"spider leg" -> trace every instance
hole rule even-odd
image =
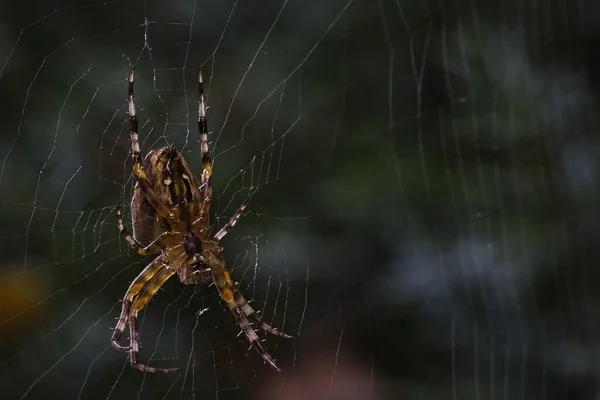
[[[199,99],[198,118],[198,129],[200,137],[201,150],[201,154],[203,169],[201,177],[201,189],[203,189],[203,196],[199,213],[203,225],[207,225],[212,196],[212,156],[208,148],[208,129],[206,115],[206,108],[203,84],[203,78],[200,69],[198,72],[198,83],[197,81]]]
[[[178,370],[178,368],[158,368],[139,363],[137,357],[139,353],[140,333],[137,326],[138,314],[148,303],[155,294],[172,275],[176,272],[176,268],[170,268],[167,266],[160,270],[149,280],[143,286],[133,301],[128,318],[129,322],[130,336],[130,341],[129,354],[132,367],[145,372],[173,372]]]
[[[292,336],[287,334],[273,327],[262,319],[259,315],[249,304],[245,299],[235,285],[231,289],[234,295],[234,301],[238,309],[243,313],[246,318],[251,318],[260,324],[261,329],[266,332],[273,335],[282,337],[286,339],[294,338]]]
[[[121,237],[126,241],[130,248],[134,250],[139,254],[143,256],[147,256],[148,254],[144,248],[125,228],[124,226],[122,212],[122,206],[119,204],[116,209],[116,213],[117,227]]]
[[[286,338],[291,338],[291,336],[284,334],[261,320],[254,310],[250,307],[237,288],[225,267],[224,263],[214,256],[209,254],[209,258],[201,260],[211,268],[215,285],[221,297],[226,303],[247,339],[263,360],[276,370],[281,373],[281,369],[277,365],[275,361],[263,346],[256,333],[248,320],[248,316],[261,323],[261,328],[270,333],[276,335]]]
[[[121,336],[124,330],[131,312],[133,300],[144,287],[164,265],[163,260],[164,256],[162,254],[157,257],[136,277],[127,290],[123,299],[121,312],[111,338],[111,342],[114,347],[120,350],[128,351],[131,349],[126,346],[122,346],[119,342]]]
[[[161,217],[168,221],[171,228],[174,228],[177,224],[177,216],[158,196],[152,188],[147,176],[142,166],[142,159],[140,155],[140,150],[138,134],[138,124],[136,115],[136,111],[134,99],[134,80],[135,70],[132,68],[129,73],[128,80],[128,113],[129,119],[131,144],[133,163],[133,171],[144,194],[148,201],[151,205]]]
[[[237,223],[240,217],[243,216],[243,213],[249,202],[249,198],[244,201],[235,213],[223,227],[214,235],[213,239],[216,241],[220,241],[224,237],[230,232],[231,232]]]
[[[230,302],[228,305],[237,323],[248,340],[250,344],[257,352],[263,360],[280,373],[283,371],[278,366],[275,361],[262,344],[258,336],[250,324],[246,316],[241,309],[237,306],[235,302]]]

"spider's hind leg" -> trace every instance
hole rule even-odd
[[[198,70],[197,88],[198,92],[198,131],[200,138],[201,156],[202,166],[201,181],[202,197],[201,206],[199,211],[200,219],[204,225],[208,223],[208,219],[212,198],[212,172],[213,166],[211,153],[208,147],[208,125],[206,115],[206,106],[202,73]]]
[[[133,174],[135,175],[143,193],[150,204],[158,214],[168,222],[170,227],[173,228],[178,224],[177,216],[159,197],[152,187],[142,165],[142,158],[140,154],[140,148],[138,134],[138,123],[134,98],[134,84],[135,70],[131,68],[128,78],[128,111],[130,130],[131,147],[133,162]]]

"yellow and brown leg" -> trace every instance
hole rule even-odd
[[[140,150],[138,134],[138,123],[136,115],[136,109],[134,99],[134,82],[135,70],[132,68],[129,73],[128,80],[128,114],[129,118],[131,146],[133,162],[133,172],[136,177],[141,188],[148,201],[158,214],[167,221],[172,229],[177,225],[177,215],[163,202],[162,202],[156,193],[152,188],[147,176],[142,166],[142,159],[140,154]]]
[[[269,365],[280,373],[283,373],[276,363],[276,362],[267,351],[262,344],[258,336],[250,324],[248,320],[242,311],[234,302],[230,302],[228,305],[237,323],[250,343],[251,347],[255,349],[264,362],[268,363]]]
[[[143,309],[157,292],[170,277],[176,272],[174,268],[170,268],[167,266],[159,271],[144,285],[135,298],[131,306],[131,309],[128,317],[130,334],[130,345],[129,350],[130,362],[133,367],[141,371],[150,372],[175,372],[179,368],[158,368],[149,366],[138,362],[137,357],[139,353],[140,333],[137,326],[139,312]]]
[[[243,313],[246,318],[251,318],[257,322],[260,326],[262,330],[270,334],[281,337],[287,339],[293,338],[293,336],[287,334],[273,327],[269,324],[262,320],[261,316],[250,306],[236,286],[234,285],[231,289],[233,293],[233,299],[234,303],[239,310]]]
[[[203,84],[203,78],[200,69],[198,72],[198,92],[199,98],[198,121],[198,130],[200,137],[201,156],[203,169],[201,176],[201,189],[203,193],[200,212],[202,219],[202,224],[205,225],[208,223],[208,219],[212,197],[212,156],[208,147],[208,128],[206,116],[206,108]]]
[[[232,280],[222,261],[213,256],[211,260],[201,260],[211,267],[214,281],[221,297],[227,304],[237,322],[247,339],[263,360],[276,370],[281,373],[281,369],[277,365],[275,361],[266,350],[248,320],[248,317],[255,319],[266,332],[285,338],[290,338],[292,337],[272,327],[267,323],[262,321],[256,312],[249,305],[243,297]]]
[[[131,350],[129,346],[122,346],[119,341],[122,334],[128,321],[131,311],[132,304],[135,297],[162,267],[164,269],[163,256],[162,254],[157,257],[136,277],[127,290],[123,299],[121,312],[111,338],[111,342],[114,347],[121,350],[127,351]]]

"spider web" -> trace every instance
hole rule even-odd
[[[482,1],[332,0],[270,0],[255,2],[235,0],[21,2],[5,6],[0,22],[0,112],[4,123],[0,140],[0,378],[2,398],[139,398],[384,399],[411,398],[494,399],[573,399],[598,397],[597,315],[598,205],[596,29],[600,14],[593,2]],[[265,346],[285,371],[281,376],[264,365],[243,337],[213,287],[185,286],[173,277],[141,312],[142,361],[158,367],[179,367],[178,374],[144,374],[130,368],[125,355],[108,344],[126,287],[149,261],[130,252],[117,233],[114,206],[123,202],[127,219],[133,186],[126,102],[127,69],[136,65],[135,94],[142,152],[174,143],[196,172],[201,170],[197,117],[196,70],[202,68],[206,83],[210,145],[214,155],[214,196],[211,219],[220,228],[250,193],[250,212],[222,242],[227,265],[244,294],[269,323],[297,337],[290,341],[264,335]]]

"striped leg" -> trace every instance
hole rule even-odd
[[[247,339],[263,360],[280,373],[283,371],[278,366],[275,361],[262,344],[258,336],[243,313],[241,309],[240,310],[234,301],[228,304],[228,305],[237,323],[245,335]]]
[[[203,169],[201,177],[201,188],[203,191],[203,195],[200,213],[202,225],[207,225],[212,197],[212,156],[208,148],[208,129],[206,115],[206,108],[203,84],[203,78],[200,69],[198,72],[198,92],[199,98],[198,121],[198,129],[200,137],[201,154]]]
[[[221,298],[225,301],[241,329],[247,339],[264,361],[281,374],[281,370],[277,365],[275,361],[263,346],[256,333],[249,322],[248,317],[252,318],[260,323],[261,329],[272,334],[286,338],[292,337],[272,327],[267,323],[262,321],[256,312],[249,305],[243,297],[232,280],[222,261],[218,260],[214,255],[208,254],[209,259],[200,259],[212,269],[213,279]]]
[[[165,267],[159,271],[149,280],[145,283],[135,298],[133,302],[128,316],[130,333],[130,344],[129,351],[131,366],[139,370],[146,372],[175,372],[179,368],[160,368],[152,367],[139,363],[137,357],[139,353],[140,333],[137,326],[138,314],[147,304],[165,282],[176,272],[174,268]]]
[[[248,320],[249,317],[257,321],[260,325],[261,329],[271,334],[288,339],[293,337],[274,328],[262,320],[251,306],[247,302],[233,283],[231,289],[233,296],[233,300],[227,303],[241,330],[251,345],[263,360],[280,373],[282,372],[276,362],[262,344],[258,336]]]
[[[144,256],[148,255],[146,251],[143,246],[141,246],[139,242],[127,231],[124,226],[122,212],[122,207],[119,203],[116,208],[116,213],[117,227],[121,237],[125,240],[129,247],[136,251],[140,255]]]
[[[160,216],[167,220],[172,230],[177,224],[177,217],[173,211],[165,204],[160,199],[154,190],[153,190],[142,166],[142,159],[140,155],[140,150],[138,134],[138,125],[134,100],[134,82],[135,70],[131,68],[128,78],[128,112],[130,128],[130,136],[132,149],[133,165],[133,172],[136,177],[141,188],[148,201]]]
[[[246,199],[227,223],[227,224],[222,227],[214,236],[214,241],[220,241],[224,237],[225,237],[227,233],[231,232],[241,216],[242,216],[244,211],[248,205],[249,199]]]
[[[243,296],[234,284],[232,291],[234,295],[233,299],[236,306],[243,313],[246,318],[251,318],[260,324],[262,330],[273,335],[282,337],[286,339],[293,338],[293,336],[284,333],[273,327],[262,319],[258,314],[248,303]]]
[[[122,302],[122,309],[117,323],[115,327],[111,338],[111,342],[114,347],[121,350],[130,351],[130,347],[122,346],[119,342],[120,338],[124,330],[130,315],[133,300],[144,287],[148,281],[154,277],[160,269],[164,267],[163,260],[163,255],[161,254],[152,261],[133,281],[126,292]]]

